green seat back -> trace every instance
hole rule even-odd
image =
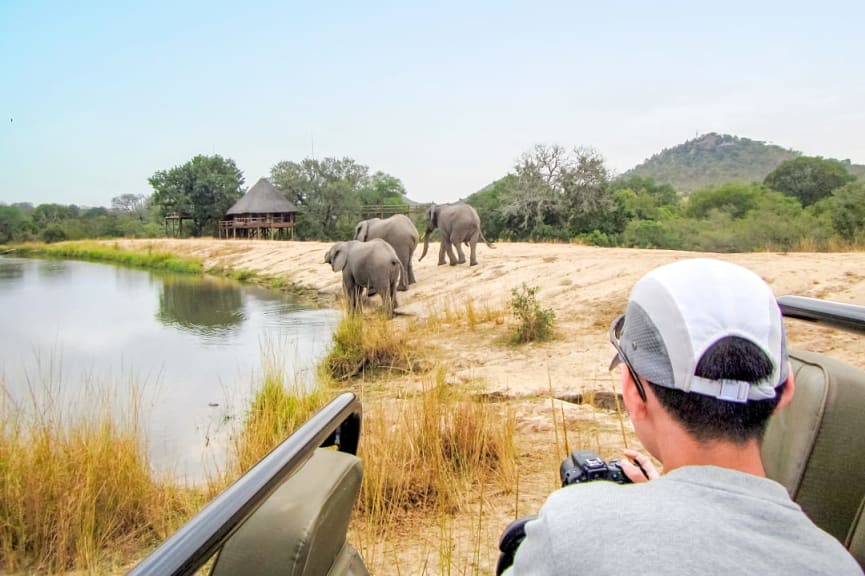
[[[863,498],[858,514],[855,521],[848,548],[861,567],[865,568],[865,498]]]
[[[356,456],[327,449],[317,449],[308,462],[277,489],[271,496],[238,530],[222,548],[211,571],[212,576],[240,575],[261,576],[338,576],[366,576],[368,573],[359,555],[346,540],[347,529],[354,503],[359,492],[362,476],[362,463]]]
[[[769,424],[762,449],[767,475],[786,486],[791,496],[815,523],[850,548],[860,515],[860,508],[865,498],[865,371],[824,355],[810,352],[790,352],[796,383],[796,392],[790,405],[773,416]]]

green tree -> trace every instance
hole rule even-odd
[[[475,208],[481,220],[481,226],[484,236],[492,242],[503,238],[512,239],[500,210],[501,199],[510,187],[514,186],[515,175],[509,174],[469,196],[465,201]]]
[[[800,201],[803,206],[808,206],[830,195],[835,190],[854,180],[854,176],[850,175],[843,163],[837,160],[814,157],[801,156],[781,163],[778,167],[766,176],[764,184],[770,188],[796,198]]]
[[[376,171],[370,178],[366,186],[360,189],[360,200],[363,205],[388,205],[392,206],[403,205],[407,205],[404,199],[405,193],[405,189],[401,181],[395,177],[380,171]]]
[[[198,155],[183,165],[157,172],[148,180],[154,191],[152,201],[160,207],[161,216],[176,212],[190,215],[193,223],[193,235],[199,236],[206,232],[214,234],[219,221],[225,213],[243,194],[244,177],[233,160],[224,158],[218,155],[212,156]]]
[[[369,169],[350,158],[325,158],[321,160],[305,159],[300,163],[285,161],[276,164],[271,171],[271,182],[299,208],[297,232],[301,239],[336,239],[350,237],[356,222],[360,219],[361,191],[368,189],[371,181],[368,173]]]
[[[865,182],[859,181],[854,181],[834,191],[831,199],[831,220],[833,228],[844,240],[851,242],[865,242]]]
[[[0,205],[0,244],[16,241],[20,239],[22,232],[25,228],[25,219],[18,208],[14,206],[10,206]]]
[[[729,183],[713,188],[707,188],[695,191],[689,196],[685,205],[686,216],[699,219],[706,218],[712,210],[726,213],[732,218],[741,218],[757,205],[759,198],[765,191],[761,187],[748,184]]]

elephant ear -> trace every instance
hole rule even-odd
[[[438,228],[438,212],[439,211],[437,206],[434,205],[429,208],[429,219],[432,225],[432,228]]]
[[[347,262],[347,250],[341,246],[335,250],[332,256],[332,265],[333,271],[339,272],[343,270]]]
[[[356,228],[355,233],[354,239],[363,242],[367,241],[368,233],[369,223],[365,221],[358,223]]]

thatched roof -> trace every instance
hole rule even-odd
[[[267,178],[260,178],[256,184],[226,212],[226,215],[255,214],[267,214],[297,212],[297,208],[278,191]]]

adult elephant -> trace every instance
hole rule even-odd
[[[408,285],[416,282],[412,266],[412,258],[416,247],[419,241],[419,235],[417,229],[411,219],[402,214],[396,214],[385,219],[375,218],[360,221],[355,227],[354,239],[363,242],[377,238],[385,240],[393,247],[403,267],[398,289],[404,291],[408,289]]]
[[[419,262],[427,254],[430,234],[436,229],[440,229],[442,238],[440,246],[438,265],[445,265],[445,252],[451,265],[466,263],[465,256],[461,245],[464,243],[470,247],[470,266],[477,266],[476,245],[479,238],[490,248],[496,248],[486,240],[481,232],[480,219],[475,209],[470,205],[463,203],[432,205],[428,208],[426,215],[426,228],[424,236],[424,247]],[[458,258],[453,254],[455,246]]]
[[[374,239],[367,242],[353,240],[334,244],[325,255],[325,262],[331,264],[332,270],[343,274],[343,288],[352,313],[362,310],[362,296],[365,289],[370,296],[377,293],[381,296],[383,311],[391,318],[397,305],[396,290],[402,266],[392,246],[382,239]]]

